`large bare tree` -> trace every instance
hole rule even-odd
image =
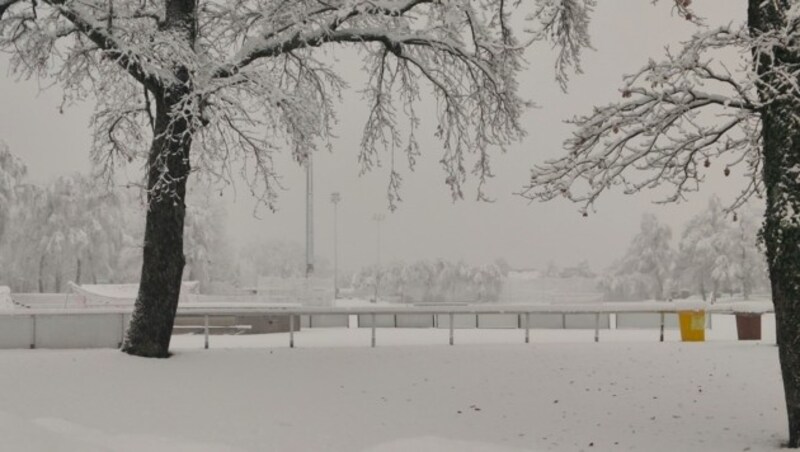
[[[191,169],[203,169],[227,179],[241,172],[261,201],[272,207],[278,183],[272,164],[272,153],[287,148],[301,164],[317,147],[329,145],[338,97],[346,85],[343,74],[364,70],[369,76],[362,93],[369,106],[359,159],[365,171],[380,163],[379,149],[390,151],[388,195],[392,205],[399,200],[400,173],[394,164],[396,151],[412,168],[419,151],[415,135],[420,120],[415,109],[422,97],[433,96],[445,178],[454,198],[462,198],[462,184],[471,171],[482,185],[491,174],[489,152],[524,135],[518,119],[528,103],[518,97],[516,80],[525,46],[539,38],[553,35],[557,27],[580,28],[586,24],[545,2],[532,11],[533,32],[518,41],[510,28],[511,12],[521,5],[515,0],[229,0],[0,0],[0,49],[10,53],[12,69],[19,77],[51,77],[63,86],[65,104],[88,96],[97,100],[93,154],[100,167],[109,170],[120,164],[140,158],[146,160],[146,185],[149,201],[143,251],[143,270],[133,318],[123,349],[133,355],[167,357],[184,264],[183,242],[186,184]],[[329,50],[331,46],[348,47],[361,56],[361,67],[337,64]],[[560,75],[573,61],[579,47],[564,41],[559,60]],[[584,1],[569,1],[582,10]]]
[[[587,216],[599,195],[611,187],[620,186],[629,194],[656,187],[671,187],[664,202],[681,201],[687,192],[696,191],[709,171],[718,171],[726,176],[734,174],[744,181],[740,195],[729,206],[730,220],[736,221],[735,211],[751,196],[764,196],[767,203],[761,235],[765,244],[777,325],[777,339],[788,413],[789,447],[800,448],[800,317],[800,78],[800,4],[791,0],[752,0],[730,3],[747,9],[747,22],[715,28],[703,27],[677,51],[660,61],[653,60],[625,80],[620,101],[595,108],[591,114],[573,119],[575,134],[565,142],[566,155],[535,168],[523,195],[534,200],[547,200],[564,197],[581,204],[583,214]],[[686,19],[696,21],[689,0],[675,0],[675,6]],[[720,55],[738,55],[743,63],[731,68]]]

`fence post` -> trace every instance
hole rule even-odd
[[[451,311],[449,314],[449,345],[454,345],[454,315]]]
[[[664,336],[665,320],[665,316],[664,312],[660,312],[660,342],[664,342]]]
[[[529,343],[529,339],[530,321],[530,313],[526,311],[525,316],[525,344]]]
[[[125,333],[125,315],[123,312],[121,315],[120,313],[121,322],[120,320],[121,332],[120,341],[118,347],[119,348],[121,348],[124,341]]]
[[[376,342],[376,317],[375,313],[371,313],[371,347],[375,348]]]
[[[290,348],[294,348],[294,314],[290,314],[289,316],[290,330]]]
[[[32,336],[30,345],[30,349],[35,349],[36,347],[36,315],[32,315]]]
[[[595,331],[594,342],[599,342],[599,332],[600,318],[600,314],[599,312],[595,314]]]
[[[209,316],[205,314],[204,319],[204,348],[207,349],[209,348]]]

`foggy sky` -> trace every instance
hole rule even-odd
[[[382,226],[382,261],[436,258],[461,259],[477,264],[503,257],[514,267],[542,267],[551,260],[560,265],[570,265],[587,258],[596,271],[622,255],[644,212],[652,212],[672,226],[676,237],[683,222],[704,208],[710,195],[715,192],[728,202],[742,189],[741,179],[721,177],[721,168],[710,167],[709,182],[685,204],[669,206],[653,205],[654,195],[624,196],[617,192],[607,193],[597,204],[598,212],[582,219],[575,205],[559,200],[547,204],[531,203],[512,194],[527,182],[529,169],[536,163],[560,155],[563,141],[571,131],[562,121],[574,115],[589,112],[592,106],[618,99],[622,75],[639,69],[650,57],[661,59],[665,46],[687,38],[696,28],[671,12],[671,0],[661,0],[655,7],[650,0],[608,0],[599,2],[591,26],[594,50],[584,54],[583,75],[574,75],[565,95],[554,81],[553,56],[548,44],[538,43],[525,54],[530,67],[520,78],[521,95],[539,105],[522,119],[529,135],[505,154],[494,153],[493,167],[496,177],[488,184],[487,193],[497,201],[491,204],[475,202],[475,181],[465,187],[465,200],[453,204],[438,163],[442,146],[433,136],[433,127],[422,126],[418,134],[422,155],[414,172],[403,171],[402,202],[394,213],[389,213],[386,192],[388,177],[387,166],[360,177],[356,158],[367,109],[356,90],[362,77],[359,64],[347,64],[349,56],[337,54],[354,75],[342,70],[354,87],[341,106],[334,153],[321,152],[314,156],[316,254],[332,259],[333,210],[329,200],[331,191],[340,191],[342,198],[339,208],[339,246],[341,267],[353,269],[375,261],[375,224],[371,218],[376,211],[387,214]],[[41,81],[16,82],[4,74],[0,79],[0,138],[27,164],[33,181],[40,182],[74,171],[89,171],[91,101],[72,107],[60,115],[61,91],[56,87],[40,92]],[[278,162],[286,190],[280,194],[277,214],[263,208],[253,217],[254,202],[243,182],[224,190],[229,216],[228,231],[236,247],[252,235],[305,242],[304,171],[286,154]],[[712,25],[742,20],[746,13],[746,1],[709,0],[695,3],[698,11]],[[423,124],[433,122],[432,118],[423,115]],[[0,65],[7,67],[7,60],[0,56]]]

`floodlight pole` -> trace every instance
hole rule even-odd
[[[380,247],[381,243],[380,236],[380,226],[381,222],[385,220],[385,215],[381,213],[373,215],[373,219],[376,223],[377,228],[376,255],[376,264],[375,285],[374,302],[377,303],[378,299],[379,292],[380,278]]]
[[[306,278],[310,278],[314,271],[314,259],[313,220],[313,172],[312,155],[309,153],[306,159],[306,187],[307,191],[306,196],[306,270],[305,274]]]
[[[341,196],[339,192],[333,192],[331,195],[331,201],[334,207],[334,299],[338,299],[339,292],[338,283],[338,204],[341,200]]]

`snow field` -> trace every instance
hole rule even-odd
[[[677,343],[677,331],[668,331],[667,342],[658,343],[658,331],[602,331],[600,343],[593,343],[593,331],[532,331],[530,344],[523,344],[524,330],[456,330],[456,346],[446,346],[447,330],[378,329],[378,348],[369,348],[369,330],[304,330],[295,336],[297,349],[289,349],[287,335],[212,337],[212,349],[202,351],[202,336],[174,336],[175,355],[168,360],[135,359],[113,350],[0,350],[0,450],[53,451],[422,451],[747,451],[776,451],[785,436],[785,417],[775,341],[736,342],[729,339],[730,329],[716,316],[707,343]],[[765,321],[765,339],[771,335]]]

